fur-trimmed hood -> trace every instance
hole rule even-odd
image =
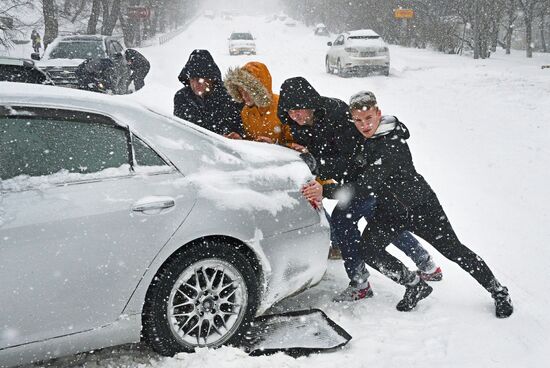
[[[272,78],[265,64],[258,62],[249,62],[242,67],[230,68],[225,76],[224,83],[228,92],[234,100],[242,103],[244,102],[239,93],[238,87],[242,88],[250,94],[256,106],[263,108],[270,106],[273,102],[272,82]]]

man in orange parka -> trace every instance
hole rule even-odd
[[[224,83],[229,93],[234,100],[245,104],[241,112],[241,116],[243,125],[244,137],[239,137],[235,132],[230,138],[240,138],[284,145],[290,145],[293,141],[289,126],[282,124],[277,115],[277,111],[279,96],[272,91],[272,78],[265,64],[258,62],[249,62],[242,67],[230,68],[225,77]]]

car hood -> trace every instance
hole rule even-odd
[[[36,65],[41,68],[50,67],[75,67],[79,65],[86,60],[84,59],[73,59],[58,58],[54,59],[44,59],[37,62]]]

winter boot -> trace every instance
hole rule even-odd
[[[339,294],[333,298],[333,302],[346,302],[357,301],[363,299],[372,297],[374,295],[369,282],[364,283],[360,284],[355,281],[350,281],[349,286]]]
[[[421,300],[425,298],[433,291],[432,287],[427,284],[424,280],[417,276],[415,281],[413,283],[406,285],[406,291],[402,300],[397,304],[396,309],[399,311],[409,311],[413,309],[417,304]]]
[[[492,286],[489,291],[490,291],[495,303],[495,313],[497,318],[507,318],[512,314],[514,310],[512,302],[507,288],[503,286],[495,279]]]
[[[442,271],[440,267],[436,266],[436,265],[431,256],[429,256],[427,260],[423,261],[422,263],[418,265],[418,272],[417,272],[421,279],[425,281],[441,281],[443,277]]]

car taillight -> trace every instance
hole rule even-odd
[[[388,47],[382,47],[381,49],[380,47],[378,51],[381,52],[387,52],[389,51]]]
[[[349,53],[358,53],[359,51],[357,49],[353,48],[345,48],[344,50]]]

